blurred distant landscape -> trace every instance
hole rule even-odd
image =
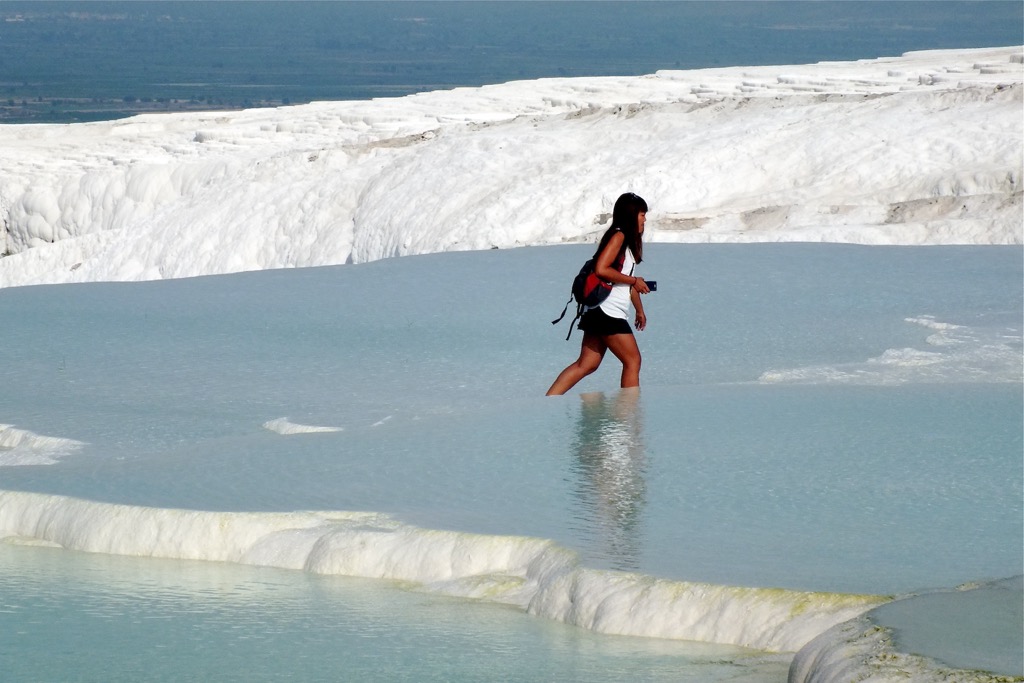
[[[240,109],[317,101],[401,96],[422,91],[549,77],[638,75],[661,70],[743,65],[788,64],[894,56],[910,50],[1015,45],[1024,43],[1024,3],[1014,1],[948,2],[917,1],[899,2],[344,2],[147,2],[13,2],[0,0],[0,123],[65,122],[114,119],[143,112]]]

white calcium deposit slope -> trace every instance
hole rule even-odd
[[[1021,175],[1024,151],[1022,47],[909,53],[897,58],[804,65],[659,72],[650,76],[537,80],[366,101],[316,103],[292,107],[219,113],[142,115],[120,121],[63,125],[9,125],[0,127],[0,216],[2,223],[0,286],[81,281],[158,279],[271,268],[362,262],[399,255],[588,240],[606,223],[611,204],[621,191],[637,191],[651,202],[650,239],[663,242],[828,241],[873,244],[1020,244],[1022,239]]]

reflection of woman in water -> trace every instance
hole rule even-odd
[[[611,292],[605,301],[597,307],[585,310],[578,326],[584,333],[578,359],[564,369],[548,390],[547,395],[560,395],[565,393],[583,378],[598,369],[608,349],[623,363],[620,386],[624,388],[639,386],[641,355],[628,321],[630,304],[634,308],[636,329],[642,331],[646,326],[646,317],[640,295],[651,291],[643,278],[633,275],[634,266],[642,261],[643,255],[642,239],[648,206],[642,198],[632,193],[627,193],[620,196],[614,205],[612,223],[601,239],[595,258],[594,272],[602,280],[613,283]]]
[[[599,393],[583,394],[575,446],[576,460],[573,467],[580,475],[580,502],[585,511],[585,532],[596,533],[611,561],[612,569],[637,570],[642,541],[641,523],[646,491],[645,480],[646,460],[639,406],[639,390],[626,388],[611,398]]]

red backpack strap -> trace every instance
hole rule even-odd
[[[613,262],[612,265],[615,269],[621,272],[624,264],[625,254],[625,250],[628,248],[624,245],[623,249],[616,258]]]

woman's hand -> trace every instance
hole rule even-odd
[[[640,277],[634,277],[634,282],[632,286],[638,293],[643,294],[649,293],[650,289],[644,279]]]
[[[635,326],[638,331],[644,330],[646,326],[646,316],[644,311],[641,309],[637,310],[635,320]]]

